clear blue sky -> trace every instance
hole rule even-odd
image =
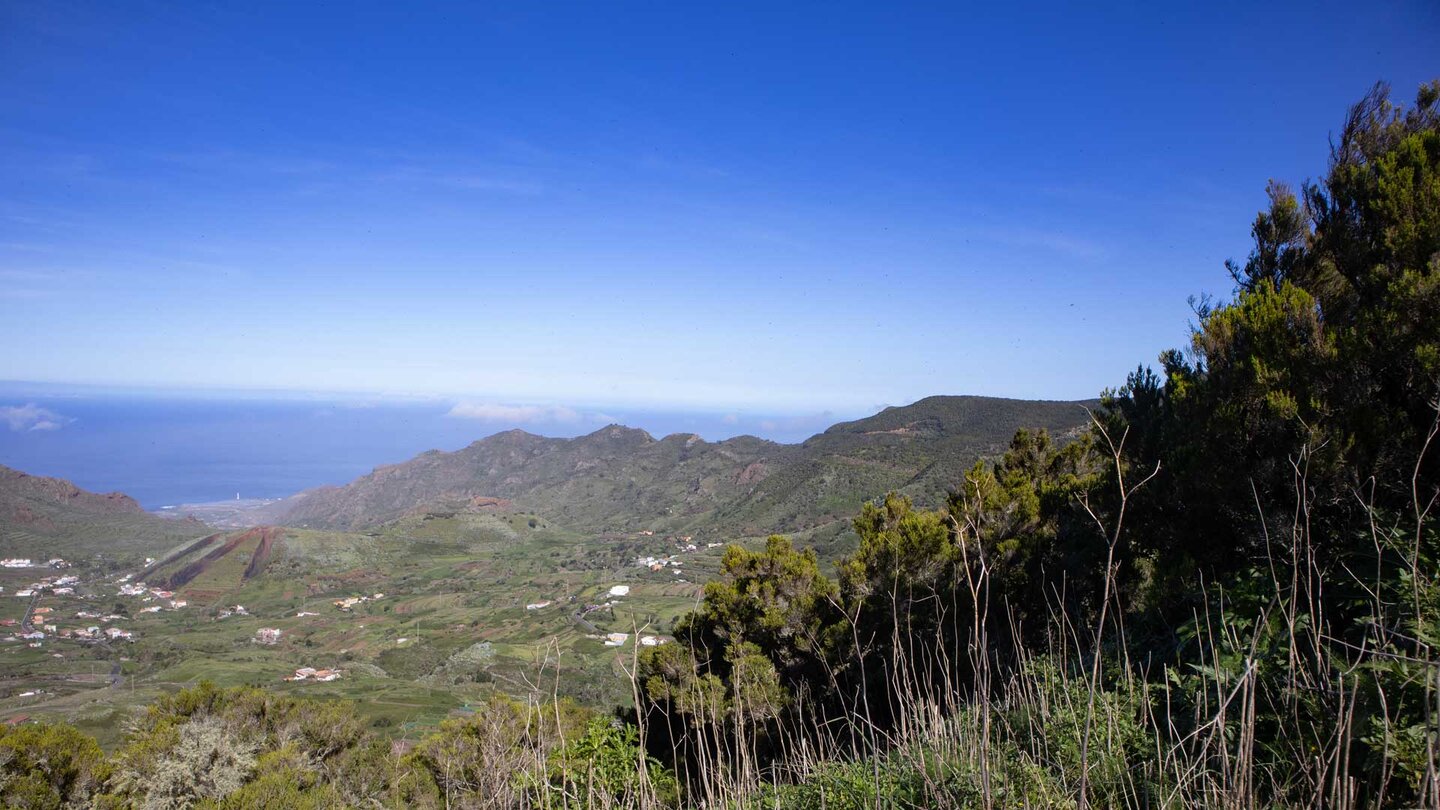
[[[62,3],[4,1],[0,16],[0,379],[110,384],[458,394],[489,403],[787,410],[857,409],[939,393],[1086,398],[1185,338],[1189,294],[1229,292],[1222,260],[1243,255],[1267,177],[1297,181],[1319,174],[1345,109],[1377,79],[1390,80],[1403,100],[1440,71],[1440,14],[1435,3],[1113,4],[1103,13],[1082,4],[476,3]]]

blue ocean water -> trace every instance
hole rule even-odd
[[[572,436],[592,432],[611,420],[646,429],[658,437],[673,432],[694,432],[711,441],[747,432],[786,442],[800,440],[839,420],[829,413],[798,417],[577,409],[560,420],[498,416],[484,420],[452,416],[453,401],[419,401],[201,396],[96,392],[76,389],[56,391],[17,384],[0,384],[0,463],[33,474],[67,478],[86,490],[126,492],[147,508],[235,498],[279,498],[321,484],[344,484],[380,465],[400,462],[428,449],[455,450],[485,436],[515,427],[550,436]]]

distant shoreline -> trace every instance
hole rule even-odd
[[[151,514],[167,519],[176,520],[193,519],[218,528],[247,528],[265,521],[257,521],[256,516],[259,510],[284,499],[243,498],[237,499],[169,505],[150,510]]]

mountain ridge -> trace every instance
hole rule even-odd
[[[41,550],[50,555],[88,554],[99,546],[116,555],[143,555],[204,532],[205,526],[196,521],[168,520],[145,511],[135,499],[121,492],[98,493],[83,489],[66,479],[34,475],[0,464],[0,555],[32,556]]]
[[[82,489],[66,479],[34,475],[0,464],[0,492],[4,493],[5,516],[10,519],[19,519],[16,513],[24,507],[17,502],[25,498],[48,500],[82,510],[111,514],[119,513],[142,514],[145,510],[133,498],[120,491],[99,493]]]
[[[1094,401],[1026,400],[969,396],[934,396],[837,424],[792,445],[745,434],[712,442],[692,433],[673,433],[658,439],[643,429],[613,423],[574,438],[545,437],[517,428],[481,438],[454,452],[428,450],[400,463],[381,465],[345,485],[312,488],[265,508],[264,520],[298,527],[355,530],[373,527],[425,508],[462,508],[475,499],[502,500],[584,531],[644,529],[727,535],[804,531],[850,517],[861,503],[894,488],[923,502],[933,500],[978,458],[1001,451],[1018,427],[1044,428],[1063,437],[1077,432],[1087,421],[1085,407]]]

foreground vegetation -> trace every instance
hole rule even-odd
[[[296,700],[260,690],[201,687],[166,697],[139,716],[113,756],[67,726],[21,726],[0,737],[1,792],[9,806],[144,806],[921,807],[1440,807],[1440,535],[1432,519],[1440,488],[1440,83],[1433,83],[1404,111],[1379,86],[1346,117],[1325,180],[1294,193],[1277,183],[1253,227],[1255,251],[1233,270],[1235,299],[1199,302],[1191,347],[1162,355],[1159,374],[1143,367],[1103,399],[1084,438],[1060,445],[1042,431],[1020,431],[1004,456],[969,470],[942,509],[924,511],[898,495],[865,506],[853,524],[860,546],[827,575],[816,553],[775,536],[761,549],[729,548],[697,609],[674,626],[675,641],[629,658],[630,706],[607,718],[577,707],[539,679],[521,700],[494,697],[409,748],[376,740],[345,703]]]

